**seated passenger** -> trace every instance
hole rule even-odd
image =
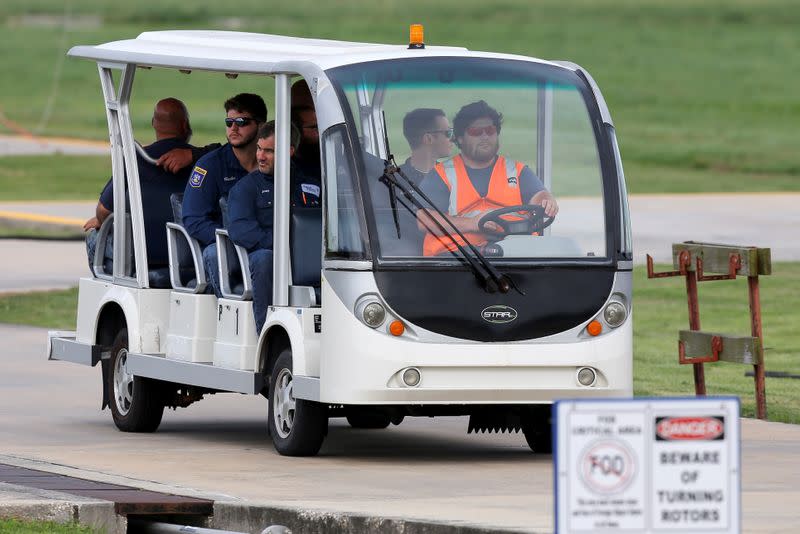
[[[146,248],[149,269],[154,269],[167,266],[168,260],[165,223],[171,220],[172,213],[169,194],[184,191],[191,167],[187,166],[173,173],[145,161],[137,153],[137,165],[141,189]],[[143,148],[151,157],[157,158],[174,149],[194,149],[188,142],[192,133],[188,112],[183,102],[174,98],[165,98],[156,103],[151,122],[157,141]],[[87,250],[91,270],[94,260],[97,232],[102,222],[114,211],[113,181],[109,180],[101,193],[96,209],[96,215],[85,223]],[[110,239],[107,244],[106,257],[112,257]],[[126,211],[130,211],[129,204],[126,200]]]
[[[439,159],[450,157],[453,146],[452,140],[453,131],[443,110],[428,108],[419,108],[411,111],[405,115],[403,122],[403,133],[411,149],[411,156],[399,167],[404,174],[418,186],[433,170],[435,165]]]
[[[365,165],[370,179],[371,197],[376,216],[377,226],[382,255],[391,256],[419,256],[422,252],[423,233],[419,228],[415,214],[417,210],[413,203],[402,194],[400,187],[395,190],[397,214],[393,213],[389,191],[385,184],[373,182],[372,178],[382,176],[384,164],[375,162],[378,158],[365,153]],[[412,153],[398,169],[417,186],[429,175],[435,175],[433,170],[437,160],[450,156],[452,149],[452,130],[444,111],[440,109],[418,108],[407,113],[403,120],[403,132]],[[398,177],[399,183],[405,185],[403,179]]]
[[[267,308],[272,303],[273,287],[273,209],[275,189],[274,175],[275,123],[271,121],[259,128],[257,144],[257,156],[258,168],[241,179],[231,190],[228,197],[229,235],[233,242],[247,249],[253,289],[253,306],[257,332],[260,332],[265,321]],[[319,181],[303,176],[293,164],[290,169],[290,201],[292,206],[309,206],[319,207],[321,203]],[[291,134],[290,156],[294,154],[300,137],[299,131],[293,127]]]
[[[540,205],[547,216],[554,217],[558,211],[558,205],[555,199],[529,167],[523,163],[511,160],[499,154],[499,136],[502,124],[502,115],[482,100],[463,106],[453,120],[456,144],[461,150],[460,154],[435,165],[435,172],[422,183],[422,189],[433,202],[464,235],[473,244],[480,247],[486,244],[490,236],[479,229],[478,222],[483,215],[497,208],[526,204]],[[429,257],[457,249],[449,238],[443,237],[439,229],[427,217],[439,218],[433,210],[420,210],[420,227],[429,231],[424,240],[424,254]],[[495,234],[503,234],[503,229],[496,223],[488,222],[485,229]]]
[[[294,157],[294,162],[302,173],[319,181],[321,177],[320,139],[315,109],[310,106],[295,106],[293,102],[291,113],[292,122],[300,132],[300,142]]]
[[[229,192],[239,179],[257,168],[256,155],[256,137],[259,126],[265,122],[267,117],[267,108],[260,96],[244,92],[229,99],[223,104],[226,111],[225,123],[228,143],[201,158],[193,169],[185,189],[183,201],[183,224],[189,234],[198,241],[203,248],[203,260],[207,276],[214,294],[221,297],[215,238],[215,230],[222,227],[222,215],[219,205],[220,198],[227,197]]]

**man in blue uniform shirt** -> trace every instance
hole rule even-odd
[[[165,224],[173,218],[169,195],[184,190],[191,167],[186,167],[170,172],[161,167],[150,164],[137,154],[137,165],[141,190],[145,236],[148,264],[150,271],[168,266],[168,259]],[[188,142],[192,134],[188,112],[183,102],[174,98],[166,98],[156,102],[151,123],[156,135],[156,141],[144,148],[152,158],[157,158],[175,149],[194,149]],[[88,231],[86,238],[90,269],[93,262],[95,251],[96,231],[102,223],[114,210],[113,183],[110,179],[101,193],[96,209],[96,216],[85,222],[84,229]],[[126,201],[126,211],[131,211]],[[105,254],[111,258],[110,250]]]
[[[259,333],[265,321],[267,308],[272,303],[273,285],[273,247],[274,163],[275,129],[274,121],[269,121],[258,130],[257,153],[258,169],[244,177],[231,189],[228,200],[229,222],[228,234],[235,243],[247,249],[253,288],[253,306],[257,330]],[[303,175],[292,163],[290,173],[291,180],[290,201],[293,206],[319,207],[321,203],[321,192],[319,182],[313,178]],[[292,126],[290,155],[293,155],[300,139],[300,132]]]
[[[193,169],[185,189],[183,204],[183,224],[189,234],[200,242],[203,249],[203,259],[208,280],[215,294],[220,297],[215,230],[222,227],[222,215],[219,205],[220,198],[226,198],[233,185],[242,177],[256,169],[256,137],[259,126],[265,122],[267,117],[267,108],[260,96],[248,93],[241,93],[227,100],[224,105],[226,112],[225,124],[228,143],[201,158]]]

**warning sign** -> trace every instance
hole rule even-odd
[[[688,399],[584,400],[564,401],[556,403],[557,445],[554,458],[556,473],[556,531],[564,533],[596,531],[601,532],[703,532],[738,533],[740,526],[739,499],[739,401],[734,398],[692,398]]]

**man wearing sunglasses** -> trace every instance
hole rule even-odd
[[[419,108],[411,111],[405,115],[403,122],[403,133],[410,146],[411,152],[410,156],[400,167],[407,177],[418,185],[430,174],[439,159],[451,156],[453,146],[452,141],[453,131],[443,110],[431,108]]]
[[[220,198],[227,198],[229,192],[239,179],[257,168],[256,147],[258,127],[267,120],[267,109],[261,96],[249,93],[241,93],[227,100],[224,104],[226,115],[224,121],[228,143],[200,158],[194,168],[184,191],[183,208],[183,224],[189,234],[200,242],[203,249],[203,260],[210,285],[216,295],[220,297],[215,230],[223,226],[222,215],[219,203]]]
[[[502,124],[503,115],[482,100],[463,106],[453,120],[455,141],[461,153],[436,165],[434,173],[422,183],[422,189],[437,206],[447,213],[450,220],[472,244],[479,246],[486,245],[489,237],[479,230],[478,222],[483,215],[495,209],[516,205],[533,204],[543,206],[546,216],[553,217],[558,211],[558,204],[552,195],[528,166],[499,154],[499,136]],[[425,236],[423,252],[427,257],[444,253],[455,248],[449,239],[443,239],[435,235],[436,230]],[[486,229],[501,235],[504,231],[497,223],[487,222]],[[436,229],[436,225],[422,219],[421,227]],[[437,217],[430,211],[424,210],[429,217]]]

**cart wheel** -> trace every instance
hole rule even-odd
[[[318,453],[327,432],[328,419],[326,406],[316,402],[295,398],[293,392],[292,357],[290,349],[284,349],[275,362],[270,378],[268,420],[269,431],[276,449],[283,456],[312,456]]]
[[[351,427],[359,429],[384,429],[388,427],[391,422],[391,418],[387,415],[378,413],[361,413],[348,415],[346,418]]]
[[[552,424],[549,404],[545,410],[537,410],[530,414],[526,414],[523,418],[522,430],[525,437],[526,441],[533,452],[539,454],[552,454]]]
[[[160,424],[165,406],[164,399],[164,389],[159,382],[151,379],[134,376],[127,371],[128,341],[127,328],[122,328],[117,335],[112,347],[109,368],[106,378],[111,399],[110,406],[114,422],[118,429],[125,432],[154,432]]]

